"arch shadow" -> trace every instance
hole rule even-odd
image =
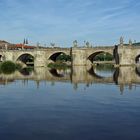
[[[65,76],[63,74],[59,74],[56,69],[50,69],[49,72],[55,77],[60,77],[61,78]]]
[[[135,62],[136,64],[140,64],[140,54],[135,57]]]
[[[22,75],[26,76],[30,76],[32,74],[33,70],[32,68],[24,68],[19,71]]]
[[[136,67],[135,72],[140,78],[140,67]]]
[[[108,52],[104,51],[97,51],[99,52],[95,52],[89,55],[87,59],[88,61],[89,59],[91,63],[94,63],[94,61],[106,61],[105,59],[109,59],[107,61],[113,61],[114,59],[114,55]],[[101,54],[102,54],[102,56],[98,56]]]
[[[95,71],[93,67],[91,67],[88,71],[88,72],[90,75],[99,79],[103,79],[104,77],[99,75],[95,73]]]
[[[95,67],[91,67],[88,71],[89,74],[97,78],[103,79],[104,78],[108,78],[113,76],[115,70],[113,65],[101,65],[103,64],[99,65]],[[102,75],[98,74],[98,72],[102,74],[104,75]]]
[[[64,52],[55,52],[57,53],[53,53],[48,59],[54,61],[55,63],[60,55],[60,59],[59,57],[60,61],[61,59],[65,61],[71,61],[71,56],[67,54]],[[61,57],[62,54],[62,59]]]
[[[17,58],[17,61],[19,61],[25,64],[30,66],[34,66],[34,56],[33,56],[30,54],[26,53],[21,55]]]

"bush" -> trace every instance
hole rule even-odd
[[[18,63],[14,66],[16,66],[16,70],[21,70],[22,69],[22,65]]]
[[[101,53],[97,55],[96,55],[93,60],[96,61],[112,61],[114,59],[112,55],[108,53]]]
[[[59,55],[56,59],[56,61],[64,61],[62,62],[67,61],[65,62],[70,61],[71,61],[71,56],[64,54]]]
[[[15,63],[14,63],[10,61],[6,61],[1,64],[1,69],[2,73],[7,74],[9,74],[13,73],[16,69],[16,67]]]
[[[54,69],[67,69],[71,66],[66,65],[68,64],[62,63],[57,63],[59,62],[55,63],[52,63],[48,64],[48,67]]]

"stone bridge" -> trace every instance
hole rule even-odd
[[[94,57],[100,53],[104,53],[103,52],[113,55],[114,59],[114,63],[118,65],[132,65],[139,64],[140,62],[140,46],[126,45],[128,46],[124,45],[121,44],[117,46],[109,46],[91,47],[81,47],[63,48],[42,48],[26,49],[16,50],[0,49],[0,61],[3,61],[10,60],[14,62],[20,61],[25,62],[23,61],[28,61],[28,59],[32,59],[28,56],[31,56],[34,61],[34,66],[46,66],[51,62],[56,61],[56,59],[60,54],[65,53],[66,55],[70,55],[72,59],[72,64],[73,66],[78,65],[90,65],[95,62],[93,62]]]
[[[60,54],[64,53],[68,55],[71,55],[71,51],[70,50],[72,49],[64,48],[53,48],[39,49],[35,48],[37,49],[33,49],[23,50],[25,49],[19,50],[0,50],[0,59],[1,61],[5,61],[9,60],[15,62],[20,61],[24,62],[24,59],[29,59],[30,55],[34,60],[34,64],[35,68],[37,66],[48,66],[46,65],[53,61],[56,61],[56,59]]]

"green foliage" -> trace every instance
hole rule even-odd
[[[14,72],[16,71],[14,70],[21,70],[22,69],[22,65],[18,63],[16,65],[14,62],[10,61],[5,61],[1,63],[0,64],[0,73],[9,74],[13,73]]]
[[[70,66],[67,65],[67,64],[60,62],[56,62],[58,63],[52,63],[48,64],[49,69],[50,68],[59,69],[66,69],[70,67]]]
[[[114,59],[112,55],[108,53],[101,53],[97,55],[96,55],[94,59],[94,61],[112,61]]]
[[[136,42],[138,43],[132,43],[133,46],[140,46],[140,42]],[[125,46],[129,46],[129,44],[124,44]]]
[[[59,55],[56,59],[56,61],[64,61],[62,62],[66,61],[64,62],[71,61],[71,56],[64,54]]]
[[[138,43],[133,43],[134,46],[140,46],[140,42],[136,42]]]
[[[16,70],[21,70],[22,69],[22,65],[18,63],[16,65]]]
[[[31,72],[34,70],[34,67],[28,67],[23,69],[26,69],[26,71]]]
[[[6,61],[2,63],[0,68],[2,73],[6,74],[10,74],[14,72],[16,70],[16,66],[15,63],[14,63],[10,61]]]

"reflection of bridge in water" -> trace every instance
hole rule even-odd
[[[34,71],[27,72],[26,70],[18,71],[15,72],[15,73],[8,75],[0,74],[0,82],[1,84],[5,84],[11,82],[12,82],[15,80],[32,80],[37,82],[38,83],[42,81],[59,82],[70,82],[74,84],[75,85],[82,83],[88,85],[100,83],[107,84],[116,84],[121,86],[119,87],[123,89],[123,86],[129,85],[130,86],[134,84],[140,84],[140,70],[139,68],[131,67],[122,67],[115,69],[112,72],[111,70],[112,75],[106,76],[99,75],[101,74],[95,69],[97,68],[89,68],[85,66],[76,66],[69,70],[69,69],[64,71],[62,70],[50,69],[43,67],[39,67],[34,69]]]

